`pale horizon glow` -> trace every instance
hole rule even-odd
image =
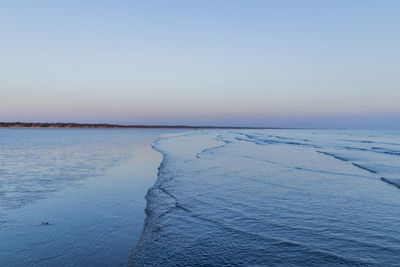
[[[0,52],[0,121],[117,123],[122,124],[205,125],[240,126],[400,129],[400,34],[400,2],[396,1],[255,1],[65,1],[3,1],[0,5]]]

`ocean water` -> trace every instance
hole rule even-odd
[[[130,264],[134,266],[175,266],[190,265],[213,266],[274,266],[359,265],[400,266],[400,132],[321,130],[218,130],[186,132],[163,138],[154,143],[153,147],[164,155],[159,169],[157,181],[147,194],[146,218],[142,234],[130,257]]]
[[[99,129],[3,129],[0,132],[0,266],[126,266],[131,250],[140,236],[145,216],[144,210],[146,203],[144,197],[148,189],[155,183],[157,176],[157,169],[162,159],[161,154],[152,149],[151,144],[162,134],[170,132],[166,130]]]
[[[321,130],[211,130],[189,131],[149,130],[5,129],[0,131],[0,266],[177,266],[187,265],[216,266],[271,266],[360,265],[399,266],[400,260],[400,132]]]

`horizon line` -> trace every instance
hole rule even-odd
[[[169,124],[162,125],[154,124],[156,125],[136,124],[122,124],[100,123],[85,123],[63,122],[22,122],[16,121],[14,122],[0,122],[0,128],[111,128],[121,128],[119,129],[128,128],[154,128],[177,129],[317,129],[315,128],[307,128],[285,127],[273,127],[268,126],[261,127],[257,126],[250,126],[246,127],[240,126],[230,126],[192,125],[167,125]]]

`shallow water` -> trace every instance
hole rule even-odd
[[[158,136],[170,132],[163,130],[114,130],[3,129],[0,133],[0,266],[122,266],[127,264],[131,248],[130,265],[141,266],[211,265],[285,265],[398,265],[400,259],[400,132],[364,131],[273,130],[215,130],[188,132],[166,135],[151,146]],[[144,212],[146,190],[153,185],[147,194],[146,219]]]
[[[280,130],[228,130],[222,131],[197,131],[161,139],[153,145],[164,155],[157,182],[147,194],[147,216],[143,233],[131,256],[131,264],[137,266],[218,265],[270,266],[275,265],[378,265],[391,266],[400,264],[400,191],[399,187],[400,171],[400,132],[375,131]]]
[[[157,169],[162,159],[162,155],[152,149],[151,145],[159,135],[171,131],[159,130],[149,130],[113,129],[109,130],[45,129],[2,129],[0,136],[0,266],[125,266],[132,248],[140,236],[145,216],[144,209],[146,203],[144,197],[148,188],[153,185],[157,177]]]

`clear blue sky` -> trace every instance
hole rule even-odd
[[[400,1],[375,0],[289,1],[216,0],[212,1],[117,1],[10,1],[0,1],[0,121],[49,121],[100,122],[134,124],[193,124],[255,126],[383,128],[400,128]]]

